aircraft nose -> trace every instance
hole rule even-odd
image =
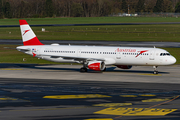
[[[172,56],[170,61],[172,65],[173,64],[176,63],[176,58]]]

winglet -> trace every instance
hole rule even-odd
[[[31,45],[45,45],[41,43],[36,36],[31,28],[28,24],[26,20],[19,20],[21,32],[23,42],[24,46]]]

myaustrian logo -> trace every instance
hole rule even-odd
[[[136,52],[136,49],[120,49],[118,48],[114,51],[117,52]]]

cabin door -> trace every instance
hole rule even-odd
[[[82,56],[81,55],[81,51],[82,50],[78,49],[77,54],[78,57]]]
[[[154,60],[155,58],[155,50],[151,51],[150,50],[149,60]]]
[[[120,52],[116,52],[116,59],[121,59],[121,57]]]

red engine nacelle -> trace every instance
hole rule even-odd
[[[90,61],[88,64],[88,68],[92,70],[99,71],[103,71],[105,68],[105,63],[102,61]]]
[[[119,68],[124,69],[131,69],[133,67],[130,65],[115,65]]]

